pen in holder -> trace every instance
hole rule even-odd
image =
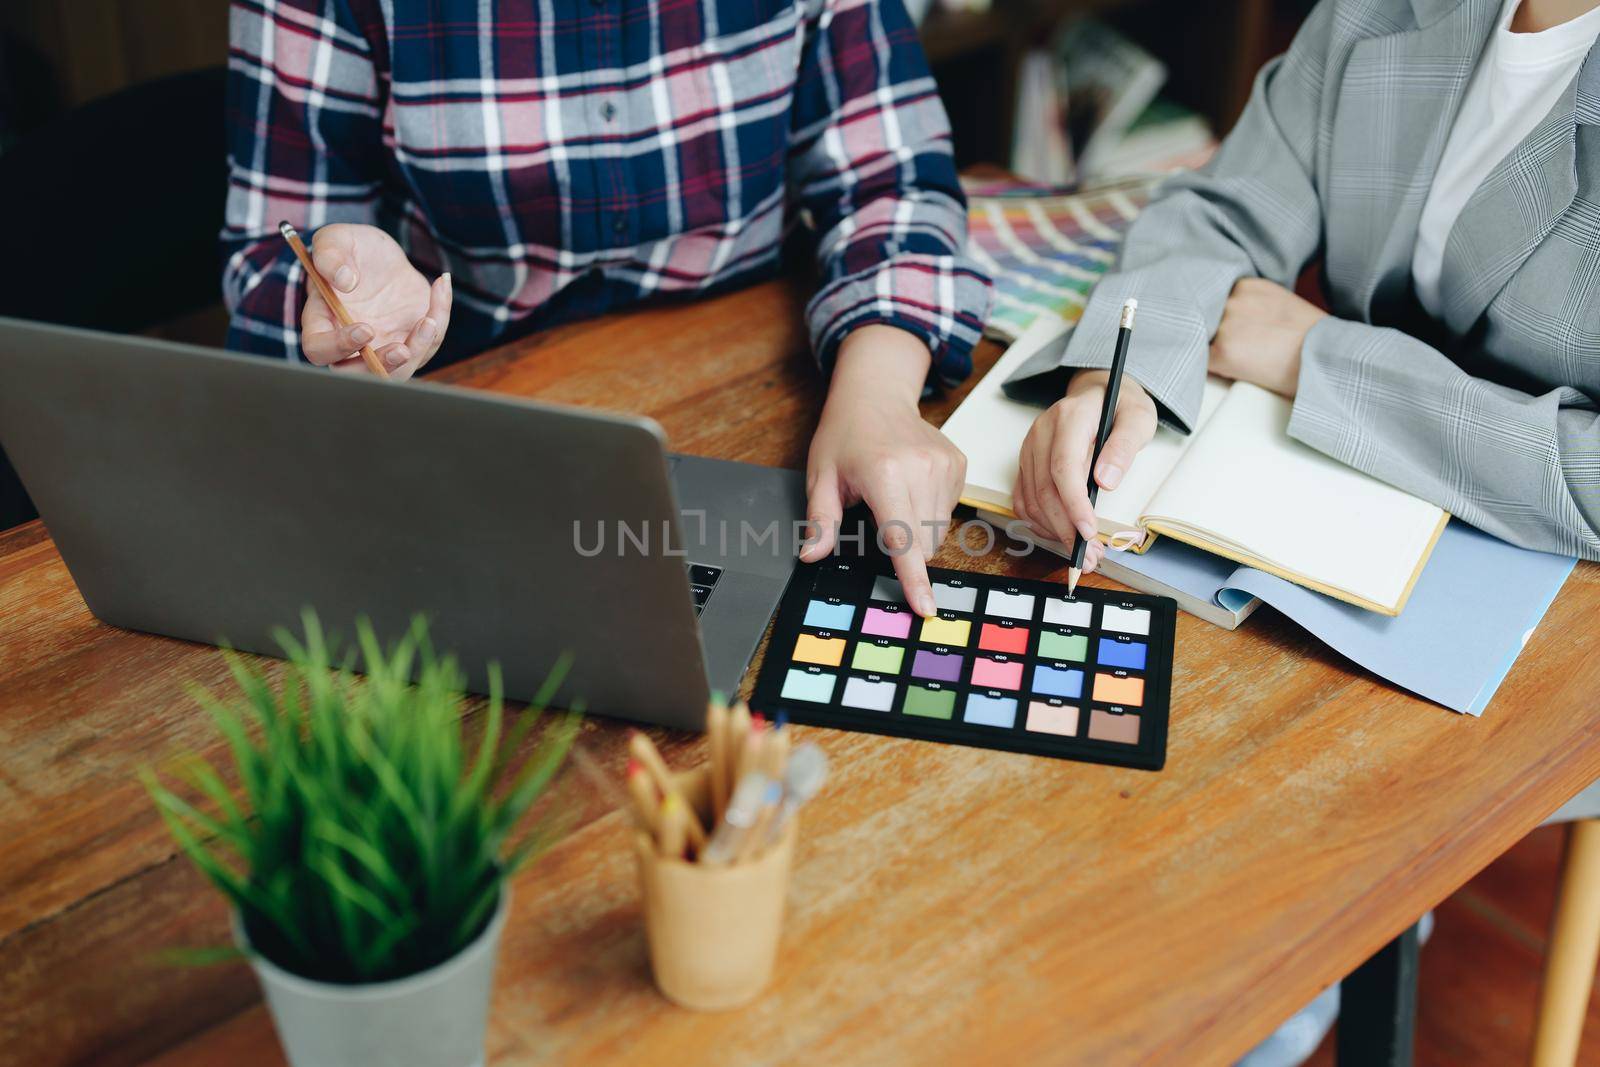
[[[798,832],[798,816],[791,813],[772,842],[754,854],[722,866],[665,855],[649,833],[637,831],[635,841],[649,951],[656,983],[665,996],[684,1007],[700,1010],[730,1009],[752,1001],[770,982],[780,937],[791,862]],[[713,810],[710,767],[672,776],[678,791],[703,823],[710,823]]]

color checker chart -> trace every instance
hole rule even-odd
[[[1155,770],[1164,764],[1176,605],[1167,598],[1080,587],[1076,597],[1067,598],[1065,585],[929,568],[938,615],[924,620],[909,609],[885,561],[836,558],[797,571],[780,609],[752,703],[759,711],[786,711],[793,721]]]

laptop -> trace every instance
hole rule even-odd
[[[417,381],[402,384],[203,348],[0,318],[0,438],[91,611],[106,624],[278,656],[277,627],[299,632],[303,608],[315,608],[325,628],[347,638],[363,616],[385,640],[400,636],[417,613],[427,616],[434,645],[457,655],[474,691],[486,690],[489,663],[499,663],[508,697],[531,699],[563,652],[573,660],[555,705],[680,728],[700,728],[711,688],[733,694],[793,571],[802,530],[806,492],[799,472],[666,453],[661,429],[652,420],[562,407]]]

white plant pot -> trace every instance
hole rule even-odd
[[[393,981],[356,985],[319,982],[291,974],[252,952],[250,960],[259,980],[285,1052],[292,1067],[478,1067],[485,1062],[484,1043],[496,957],[509,906],[509,889],[505,889],[492,919],[481,935],[454,957],[426,971]],[[238,914],[233,918],[234,939],[250,952]]]

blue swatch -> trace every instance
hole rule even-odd
[[[1015,721],[1017,702],[1015,698],[1007,697],[992,697],[975,693],[968,696],[963,718],[967,722],[1003,728],[1011,728]]]
[[[1034,669],[1032,691],[1043,695],[1076,698],[1081,696],[1083,677],[1082,670],[1064,670],[1037,664]]]
[[[847,631],[851,628],[855,607],[850,604],[833,605],[820,600],[810,600],[804,620],[805,626],[821,629]]]
[[[1140,642],[1125,643],[1102,637],[1099,642],[1098,661],[1100,665],[1139,670],[1145,669],[1147,646]]]

